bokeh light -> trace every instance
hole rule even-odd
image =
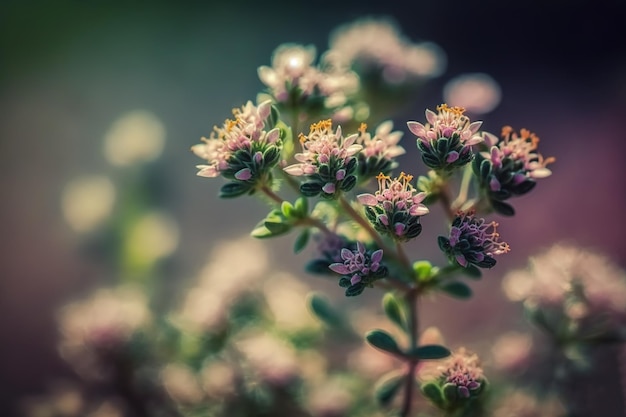
[[[104,146],[104,154],[108,162],[116,166],[127,166],[138,163],[152,161],[161,155],[165,142],[166,132],[163,123],[152,113],[146,110],[135,110],[125,114],[115,121],[105,135]]]
[[[92,175],[94,176],[84,176],[74,179],[67,183],[62,192],[61,203],[62,212],[66,221],[72,229],[78,232],[88,232],[94,229],[105,221],[110,216],[115,203],[116,195],[115,187],[111,180],[104,176]]]
[[[483,114],[491,112],[497,107],[501,100],[502,96],[501,88],[497,82],[490,76],[484,73],[471,73],[460,75],[447,82],[444,88],[444,101],[450,105],[462,107],[474,114]]]

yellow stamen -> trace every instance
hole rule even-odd
[[[226,119],[225,123],[226,131],[229,132],[238,124],[238,119],[234,120]]]
[[[365,134],[366,133],[367,125],[366,123],[361,123],[359,128],[358,130],[361,134]]]
[[[307,138],[303,133],[299,133],[298,138],[300,143],[303,144],[304,144],[305,141],[306,143]]]
[[[403,181],[405,186],[412,181],[413,177],[413,175],[407,174],[403,172],[402,171],[400,175],[397,179],[400,181]]]
[[[380,181],[380,180],[389,179],[390,179],[390,177],[386,175],[382,172],[380,172],[376,177],[376,179]]]
[[[465,108],[456,106],[452,107],[450,107],[445,103],[444,103],[439,106],[437,106],[437,110],[440,112],[449,112],[454,113],[460,116],[465,112]]]
[[[326,120],[322,120],[316,123],[314,123],[310,125],[310,129],[311,133],[315,131],[321,131],[328,130],[332,129],[332,122],[331,118]]]

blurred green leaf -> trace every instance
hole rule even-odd
[[[423,345],[413,349],[409,352],[409,356],[413,357],[417,359],[424,360],[441,359],[447,357],[451,354],[450,350],[443,346],[439,345]]]
[[[291,227],[288,223],[271,221],[265,221],[264,226],[275,236],[286,233],[290,231]]]
[[[219,193],[219,198],[234,198],[242,195],[247,193],[251,190],[251,186],[249,184],[237,182],[231,182],[222,186]]]
[[[376,399],[380,405],[385,406],[389,405],[400,389],[403,385],[405,380],[405,376],[401,374],[397,374],[397,372],[393,372],[392,376],[383,376],[377,383],[374,390],[374,394]]]
[[[463,299],[467,299],[472,296],[472,292],[469,286],[464,283],[460,282],[452,282],[441,285],[441,290],[450,295],[456,298]]]
[[[293,216],[294,212],[294,207],[291,203],[287,201],[283,201],[281,205],[281,211],[283,215],[287,218],[291,218]]]
[[[329,262],[323,259],[315,259],[308,262],[305,266],[305,270],[310,273],[314,274],[323,275],[335,275],[337,274],[329,269]]]
[[[470,278],[478,280],[482,277],[482,273],[480,269],[474,265],[470,265],[465,268],[461,269],[461,270],[464,274]]]
[[[302,251],[306,246],[308,243],[310,235],[310,231],[307,227],[299,234],[294,243],[294,253],[298,253]]]
[[[443,408],[444,404],[444,399],[443,394],[440,387],[436,383],[430,382],[421,386],[421,390],[424,396],[434,403],[437,407]]]
[[[366,339],[372,346],[376,348],[387,352],[396,355],[403,355],[403,353],[398,346],[397,343],[393,337],[384,331],[379,329],[370,331],[366,336]]]
[[[307,294],[307,299],[306,301],[312,313],[324,323],[331,327],[341,327],[344,322],[342,315],[332,307],[328,298],[321,293],[314,292]]]
[[[383,310],[388,318],[394,323],[402,330],[406,332],[407,326],[405,316],[401,302],[393,293],[389,292],[384,295],[382,300]]]
[[[257,227],[251,232],[251,236],[257,238],[270,238],[274,236],[272,232],[263,225],[262,225],[258,227]]]
[[[295,202],[294,206],[296,213],[297,217],[303,218],[307,216],[308,212],[308,199],[304,197],[299,197]]]

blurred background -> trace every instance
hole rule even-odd
[[[254,98],[263,87],[256,74],[257,66],[270,64],[272,51],[283,42],[314,44],[319,52],[326,49],[332,29],[361,17],[390,17],[410,41],[433,41],[446,53],[446,71],[431,81],[394,118],[397,128],[405,131],[405,120],[423,120],[423,111],[442,103],[447,82],[465,74],[486,73],[495,81],[501,94],[494,109],[478,117],[496,133],[502,125],[529,128],[540,136],[543,156],[556,156],[552,177],[541,181],[534,192],[515,201],[517,217],[496,219],[513,250],[475,286],[475,300],[463,302],[441,298],[422,306],[423,324],[440,326],[451,345],[503,328],[514,328],[520,324],[519,307],[508,304],[501,292],[500,279],[508,269],[525,266],[527,258],[562,240],[598,250],[625,268],[626,146],[623,127],[626,108],[626,51],[623,4],[617,1],[437,2],[254,2],[233,2],[21,1],[4,0],[0,5],[0,165],[3,202],[0,208],[0,335],[0,416],[14,415],[19,398],[43,392],[50,380],[73,375],[57,351],[57,312],[63,304],[90,293],[96,287],[116,283],[107,248],[115,237],[91,231],[124,198],[150,204],[155,209],[146,226],[151,232],[137,239],[151,257],[170,256],[160,271],[161,304],[176,299],[176,289],[188,285],[220,242],[246,235],[268,210],[259,200],[218,200],[216,196],[222,181],[195,177],[197,158],[188,149],[230,115],[230,109]],[[345,300],[335,285],[300,272],[308,257],[291,255],[292,235],[267,243],[270,259],[314,287]],[[124,128],[147,131],[157,142],[133,150],[149,163],[141,169],[116,151],[116,136]],[[425,172],[410,135],[406,133],[401,167],[418,175]],[[417,241],[413,257],[440,260],[436,246]],[[435,214],[424,225],[424,235],[434,237],[442,230],[443,218]],[[90,214],[75,213],[70,201],[82,192]],[[152,184],[151,193],[143,193],[134,184]],[[379,297],[364,298],[357,302],[378,304]]]

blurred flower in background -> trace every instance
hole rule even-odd
[[[164,148],[166,133],[163,123],[152,113],[146,110],[135,110],[125,114],[115,121],[105,135],[103,151],[107,161],[115,166],[130,166],[139,163],[153,161],[160,156]]]
[[[61,206],[65,220],[75,232],[88,232],[93,230],[107,220],[112,213],[116,198],[116,190],[112,181],[105,176],[85,176],[74,179],[67,183],[62,193]]]
[[[501,89],[498,83],[490,76],[484,73],[470,73],[457,76],[447,82],[444,87],[443,93],[444,101],[450,105],[464,108],[470,113],[475,115],[488,113],[494,110],[500,102],[502,97]]]

